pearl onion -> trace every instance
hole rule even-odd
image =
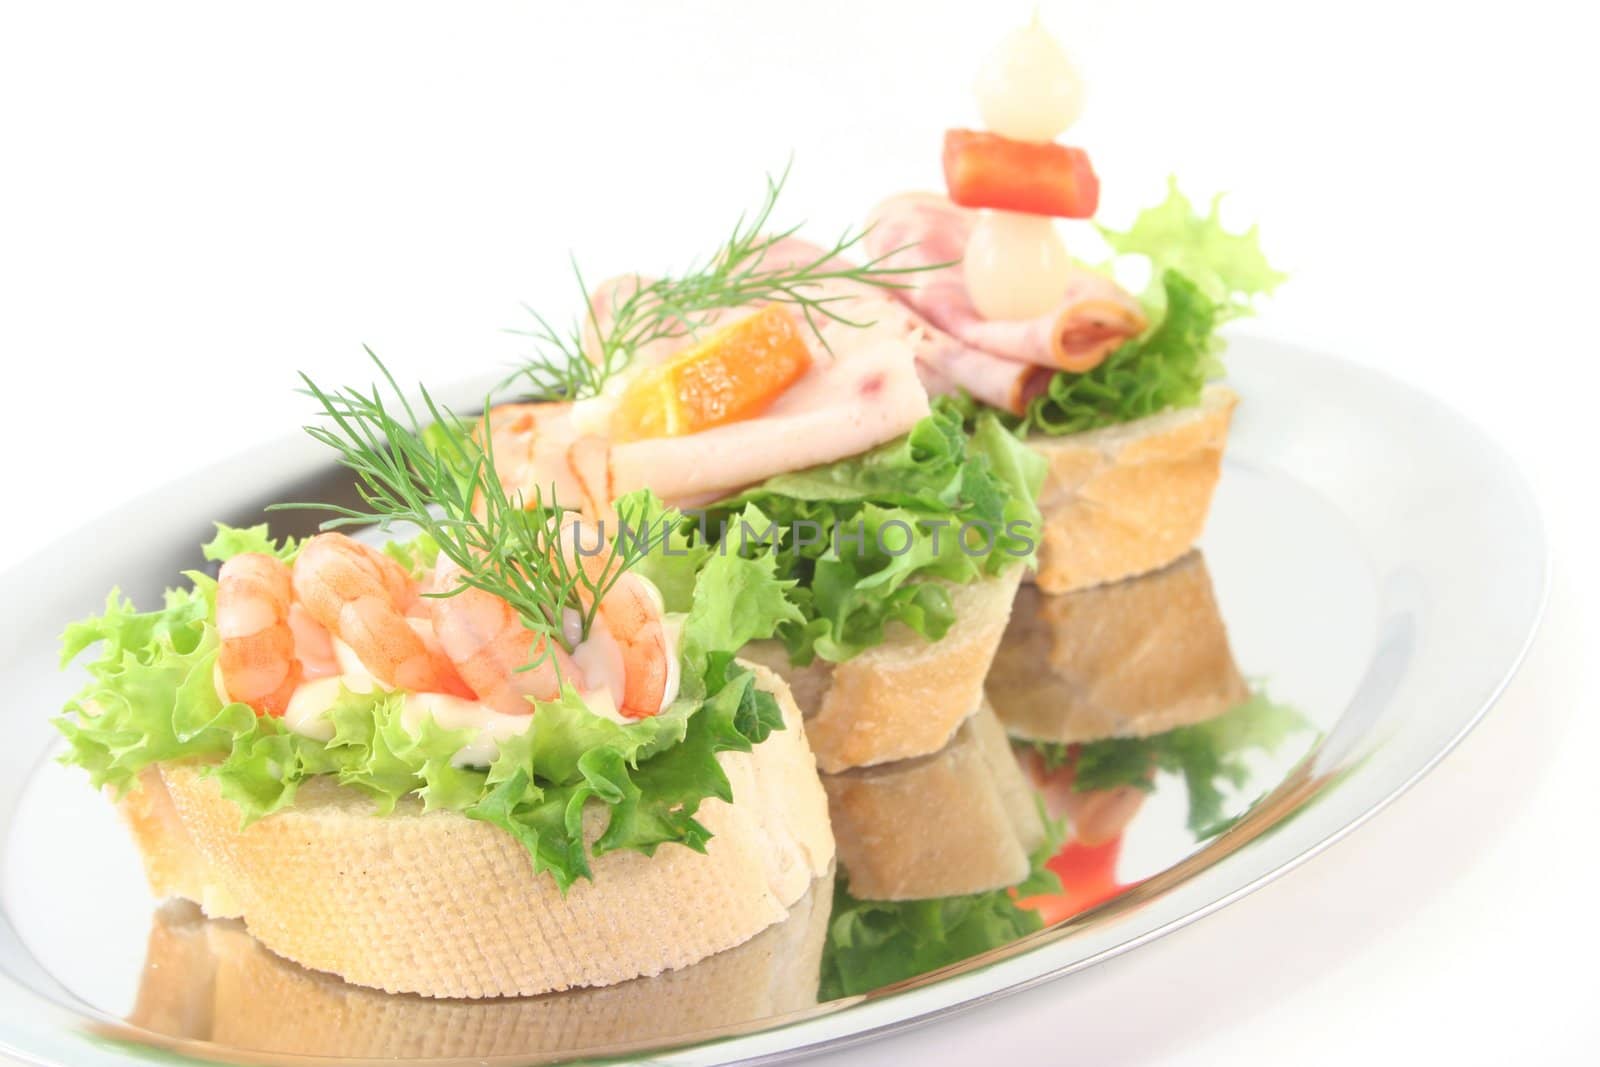
[[[1080,116],[1083,92],[1081,82],[1064,50],[1036,19],[1028,25],[1007,35],[981,66],[975,87],[981,115],[992,132],[1022,141],[1049,142],[1065,131]]]
[[[1000,211],[983,211],[969,238],[963,263],[967,289],[977,311],[986,319],[1024,319],[1050,312],[1060,300],[1070,280],[1071,262],[1051,218]]]

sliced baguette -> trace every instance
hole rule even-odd
[[[1237,395],[1223,386],[1207,387],[1198,406],[1164,412],[1129,423],[1062,437],[1034,435],[1027,440],[1050,463],[1039,501],[1044,520],[1036,582],[1047,593],[1065,593],[1149,572],[1172,562],[1195,544],[1204,526],[1216,484]]]
[[[209,915],[217,917],[238,917],[242,907],[213,876],[210,865],[192,841],[169,791],[166,780],[158,768],[152,767],[141,773],[137,786],[120,799],[118,808],[140,851],[147,880],[153,895],[158,899],[179,898],[195,902]]]
[[[172,902],[157,911],[131,1023],[174,1038],[212,1042],[234,1050],[346,1059],[540,1059],[562,1053],[591,1053],[642,1042],[658,1042],[731,1025],[788,1014],[814,1006],[832,899],[832,879],[824,876],[793,904],[789,916],[737,947],[680,970],[602,988],[572,990],[540,997],[473,1001],[391,996],[303,968],[268,952],[238,921],[206,920],[191,904]]]
[[[830,773],[930,754],[943,748],[981,701],[984,678],[1003,634],[1021,576],[1020,564],[997,577],[963,585],[949,585],[957,621],[942,639],[932,643],[902,624],[892,624],[884,642],[845,662],[833,665],[819,660],[803,668],[791,667],[781,642],[754,642],[741,654],[772,669],[788,681],[806,721],[806,731],[821,770]]]
[[[1249,691],[1236,665],[1201,553],[1193,552],[1156,573],[1114,584],[1051,597],[1030,586],[1021,589],[987,683],[987,694],[1006,730],[1016,738],[1049,742],[1085,742],[1111,737],[1148,736],[1212,718],[1245,701]]]
[[[839,863],[848,876],[850,896],[864,900],[904,900],[975,894],[1014,885],[1028,877],[1031,853],[1043,842],[1044,828],[1034,797],[994,711],[985,703],[960,728],[948,746],[931,756],[822,776],[838,847]]]
[[[267,948],[297,963],[373,988],[440,998],[530,995],[579,986],[601,986],[686,966],[739,944],[779,920],[833,860],[833,844],[826,807],[798,710],[782,682],[758,666],[758,684],[777,695],[787,725],[750,753],[724,753],[718,757],[731,783],[735,803],[706,800],[697,817],[714,835],[705,854],[670,844],[649,857],[630,851],[606,853],[593,861],[593,881],[579,881],[563,896],[549,875],[534,876],[526,850],[503,830],[450,812],[423,813],[420,803],[404,803],[392,814],[376,818],[366,797],[325,778],[303,784],[292,807],[241,829],[238,810],[196,764],[167,764],[149,772],[124,807],[155,891],[193,899],[214,916],[238,916]],[[598,836],[602,814],[594,806],[586,815],[586,835]]]

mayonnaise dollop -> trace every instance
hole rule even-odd
[[[334,737],[335,726],[325,715],[337,702],[342,690],[354,693],[366,693],[371,691],[370,677],[349,675],[333,675],[302,683],[292,694],[283,716],[283,724],[290,732],[325,743]]]

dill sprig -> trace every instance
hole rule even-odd
[[[461,568],[459,585],[429,595],[450,596],[469,586],[492,594],[511,604],[525,627],[544,637],[543,652],[528,667],[541,663],[558,643],[564,647],[564,610],[577,609],[586,636],[603,596],[650,547],[648,537],[614,537],[603,549],[597,544],[588,553],[601,563],[587,568],[574,556],[584,554],[586,545],[569,546],[562,531],[568,520],[553,493],[547,501],[536,486],[530,501],[519,491],[508,492],[495,474],[489,405],[478,433],[420,386],[417,405],[408,400],[387,366],[368,348],[388,390],[374,383],[367,392],[353,387],[328,391],[302,373],[305,391],[317,401],[330,425],[307,425],[307,434],[336,451],[340,464],[352,471],[363,507],[313,503],[280,504],[277,508],[314,508],[337,515],[321,524],[324,530],[370,524],[386,530],[399,523],[412,524],[437,543],[440,553]]]
[[[517,385],[540,400],[574,400],[597,395],[610,377],[625,368],[639,349],[655,341],[697,335],[718,311],[760,302],[786,304],[796,309],[825,348],[822,328],[828,321],[861,328],[872,323],[853,320],[833,305],[849,297],[816,295],[815,287],[831,281],[848,281],[884,289],[906,288],[905,275],[948,265],[944,264],[907,268],[884,265],[902,249],[896,248],[854,267],[839,259],[863,241],[868,230],[847,230],[833,245],[807,262],[763,268],[766,252],[799,232],[799,224],[771,234],[766,231],[790,170],[787,166],[777,178],[767,175],[764,201],[754,214],[741,214],[728,237],[710,256],[679,274],[637,285],[612,310],[609,324],[603,327],[594,309],[591,294],[575,261],[573,268],[583,302],[584,313],[566,329],[559,328],[534,308],[523,305],[535,321],[535,329],[510,331],[534,339],[535,353],[500,384],[501,390]]]

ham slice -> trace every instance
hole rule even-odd
[[[811,370],[760,416],[692,434],[611,445],[611,477],[616,494],[649,487],[670,504],[689,506],[759,482],[771,476],[853,456],[903,434],[929,412],[928,398],[917,376],[911,349],[905,343],[882,337],[836,347],[833,356],[821,355]]]
[[[1056,311],[1027,320],[986,320],[979,315],[970,299],[960,265],[977,214],[937,194],[911,193],[889,198],[873,212],[864,243],[873,257],[885,257],[884,266],[922,268],[945,262],[953,265],[905,275],[909,286],[896,292],[907,304],[949,335],[979,350],[1008,360],[1074,372],[1092,369],[1124,341],[1143,332],[1147,322],[1137,301],[1111,279],[1085,268],[1075,271]]]
[[[827,300],[830,311],[856,323],[871,323],[867,330],[876,336],[896,338],[911,346],[923,385],[931,395],[952,395],[963,389],[984,404],[1022,416],[1031,400],[1049,384],[1051,370],[1007,359],[974,347],[935,327],[895,295],[897,291],[847,279],[830,279],[805,288],[806,297]],[[761,265],[771,267],[817,263],[826,253],[822,248],[792,237],[774,245],[764,257]],[[859,332],[857,327],[821,320],[821,331],[828,344],[848,342],[848,332]],[[836,258],[824,264],[825,268],[850,269],[851,264]]]
[[[856,323],[873,323],[879,336],[897,336],[912,347],[923,386],[930,395],[952,395],[963,390],[985,404],[1022,416],[1031,400],[1047,387],[1052,370],[1002,357],[962,341],[933,325],[890,290],[845,279],[830,279],[805,288],[807,297],[830,300],[830,310]],[[599,360],[599,335],[611,327],[615,307],[652,279],[629,273],[608,279],[591,290],[591,315],[584,323],[584,348],[592,360]],[[823,248],[794,237],[777,242],[767,251],[759,265],[769,269],[819,263],[826,254]],[[640,367],[657,365],[694,343],[690,335],[655,340],[638,348],[630,365]],[[831,347],[834,338],[853,327],[818,316],[818,326]],[[745,308],[708,313],[705,317],[706,328],[749,311]],[[849,270],[851,264],[837,259],[823,266]]]
[[[649,286],[655,279],[637,274],[626,274],[608,278],[590,291],[590,314],[584,321],[582,329],[583,351],[590,361],[598,363],[601,357],[600,337],[611,331],[616,308],[631,297],[639,288]],[[694,344],[697,339],[721,322],[730,321],[749,313],[754,307],[709,310],[698,317],[696,333],[684,332],[651,340],[634,348],[629,363],[629,368],[640,369],[658,365]]]
[[[846,279],[830,279],[805,288],[807,297],[830,300],[830,310],[856,323],[873,323],[878,336],[899,337],[912,347],[923,386],[930,395],[951,395],[963,390],[985,404],[1022,416],[1031,400],[1047,387],[1051,371],[996,355],[966,343],[935,327],[889,290]],[[612,326],[614,307],[652,279],[630,273],[611,278],[592,288],[590,317],[584,323],[584,346],[591,359],[599,360],[598,335]],[[759,266],[771,269],[819,263],[826,254],[823,248],[794,237],[775,243],[765,254]],[[654,366],[691,345],[695,338],[685,335],[652,341],[636,350],[631,366]],[[856,328],[818,316],[818,325],[831,348],[835,339]],[[743,308],[707,313],[706,327],[749,311]],[[837,259],[823,266],[849,270],[851,264]]]
[[[614,399],[604,397],[573,404],[522,404],[497,407],[491,414],[496,467],[502,484],[533,501],[535,489],[594,518],[606,518],[616,496],[647,487],[671,505],[695,506],[779,474],[854,456],[905,433],[930,411],[927,392],[919,377],[918,356],[930,348],[923,331],[956,350],[965,347],[934,330],[903,305],[874,287],[838,280],[814,295],[837,298],[836,312],[855,321],[874,321],[865,329],[821,318],[816,322],[826,342],[805,331],[813,357],[812,367],[758,416],[692,434],[618,443],[600,437]],[[613,307],[648,279],[626,274],[594,287],[584,343],[592,358],[598,352],[597,333],[610,328]],[[657,364],[695,342],[688,334],[651,342],[637,350],[629,371]],[[770,250],[765,267],[815,261],[823,251],[798,241],[785,241]],[[1007,362],[1006,381],[997,380],[990,391],[999,399],[1019,390],[1029,368]],[[706,326],[750,314],[752,306],[724,310],[707,317]]]

